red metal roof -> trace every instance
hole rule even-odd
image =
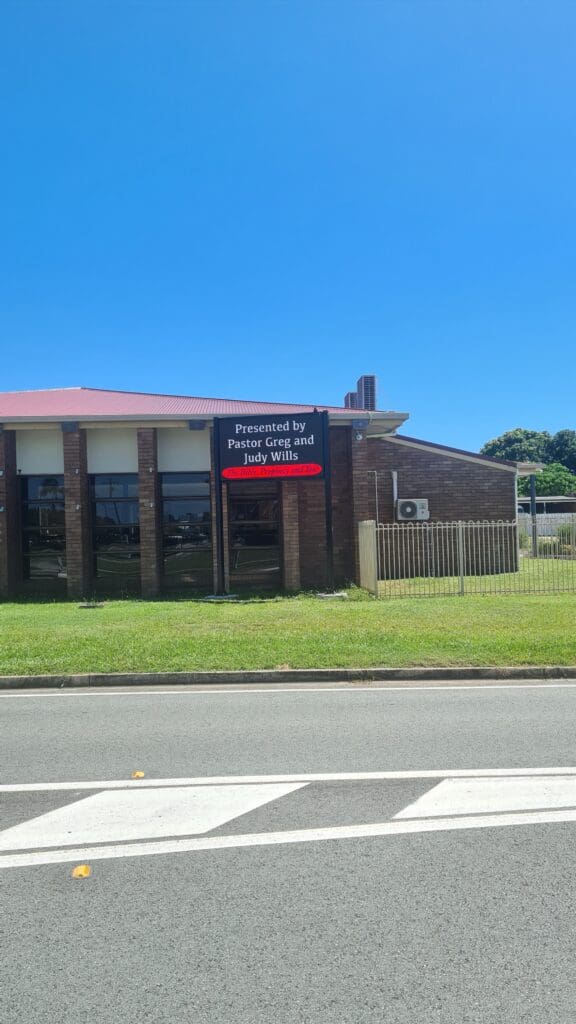
[[[7,420],[77,419],[82,420],[97,418],[152,418],[175,417],[188,418],[232,414],[242,415],[275,414],[319,410],[336,414],[340,413],[349,417],[357,411],[338,407],[248,401],[116,391],[79,387],[0,393],[0,423]]]

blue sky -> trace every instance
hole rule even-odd
[[[0,15],[0,111],[3,151],[0,167],[0,390],[77,385],[241,398],[338,404],[362,372],[378,374],[380,407],[410,411],[405,433],[473,449],[510,427],[574,428],[576,305],[574,253],[576,234],[576,4],[571,2],[349,0],[93,3],[4,1]]]

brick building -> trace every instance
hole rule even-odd
[[[270,479],[222,482],[222,529],[219,525],[213,433],[215,417],[288,415],[314,411],[308,406],[234,401],[71,388],[0,394],[0,596],[45,592],[83,598],[93,594],[213,591],[221,580],[228,591],[243,587],[297,590],[328,585],[325,483],[323,479]],[[345,407],[317,407],[328,414],[334,584],[358,581],[357,524],[366,519],[395,522],[398,499],[427,499],[430,521],[516,519],[516,465],[397,434],[408,414],[359,407],[348,394]],[[373,394],[369,385],[357,394]]]

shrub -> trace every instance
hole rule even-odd
[[[538,539],[537,551],[539,556],[546,557],[557,557],[560,551],[560,543],[557,537],[547,537]]]
[[[560,543],[566,545],[572,545],[576,544],[576,521],[572,522],[567,522],[559,525],[556,531],[556,535]]]

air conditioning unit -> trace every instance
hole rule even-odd
[[[398,499],[396,505],[396,518],[400,521],[419,521],[428,520],[430,517],[428,505],[428,499]]]

